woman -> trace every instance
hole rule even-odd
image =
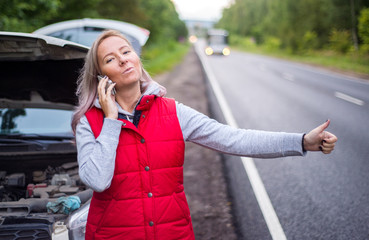
[[[80,176],[83,182],[95,191],[91,202],[86,231],[86,239],[194,239],[190,214],[183,187],[184,141],[191,141],[221,152],[237,155],[263,158],[304,155],[305,151],[321,151],[329,154],[333,149],[337,138],[331,133],[324,131],[330,125],[328,121],[307,134],[281,133],[236,129],[223,125],[184,105],[163,97],[165,89],[152,80],[143,68],[139,58],[128,41],[117,31],[108,31],[101,34],[95,42],[87,55],[85,65],[78,83],[79,105],[73,117],[72,126],[76,136]],[[99,83],[97,79],[98,74],[106,76]],[[108,85],[109,78],[114,84]],[[115,94],[111,94],[115,88]]]

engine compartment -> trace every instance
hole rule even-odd
[[[53,159],[50,157],[55,154],[47,154],[42,157],[39,155],[32,160],[28,158],[19,158],[17,162],[15,159],[10,160],[9,157],[5,161],[1,155],[0,158],[0,216],[27,216],[34,213],[42,214],[49,214],[46,206],[48,202],[54,201],[61,197],[67,197],[73,195],[80,197],[82,204],[87,201],[92,197],[92,190],[86,188],[86,187],[80,179],[78,173],[78,164],[76,160],[76,154],[74,153],[74,157],[64,155],[60,153],[57,158]],[[22,164],[24,159],[28,160]]]
[[[25,199],[32,198],[56,198],[75,194],[81,191],[85,190],[85,186],[80,180],[78,174],[78,162],[72,162],[70,163],[66,163],[56,167],[48,166],[46,169],[33,171],[31,173],[27,172],[20,172],[8,174],[6,171],[0,171],[0,196],[1,202],[17,201],[23,198]],[[27,179],[31,179],[31,181],[27,181]]]

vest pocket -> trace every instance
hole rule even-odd
[[[183,217],[187,220],[187,223],[191,222],[190,221],[190,213],[188,205],[184,192],[180,193],[173,193],[173,197],[180,209],[181,209]]]
[[[100,232],[99,231],[104,225],[104,223],[109,213],[110,215],[111,211],[113,211],[115,204],[116,206],[116,201],[115,199],[111,199],[111,200],[108,205],[105,209],[103,215],[102,215],[100,220],[97,226],[96,232]]]

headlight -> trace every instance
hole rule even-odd
[[[85,238],[86,227],[87,219],[88,214],[90,205],[90,201],[88,201],[79,209],[69,216],[66,222],[67,227],[69,230],[69,239],[72,240],[84,240]]]
[[[197,42],[197,37],[195,35],[191,35],[189,38],[189,40],[192,44],[193,43]]]
[[[214,53],[213,49],[211,47],[207,47],[205,50],[206,55],[210,56],[211,55]]]
[[[227,56],[230,55],[230,50],[227,46],[226,48],[224,48],[222,52],[223,54],[223,55]]]

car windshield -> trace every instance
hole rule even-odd
[[[93,43],[101,33],[105,30],[104,28],[92,27],[85,27],[83,28],[70,28],[63,30],[51,33],[49,35],[53,37],[64,39],[70,41],[76,42],[83,45],[88,46],[92,46]],[[132,37],[124,33],[121,33],[133,44],[136,40]]]
[[[217,44],[221,45],[224,44],[222,45],[226,44],[226,41],[224,36],[222,35],[211,35],[213,36],[209,36],[209,43],[212,44]]]
[[[0,115],[1,129],[0,134],[4,135],[5,134],[51,134],[70,133],[72,132],[71,125],[71,120],[73,112],[69,110],[63,110],[39,108],[20,108],[16,109],[6,108],[0,108]]]

